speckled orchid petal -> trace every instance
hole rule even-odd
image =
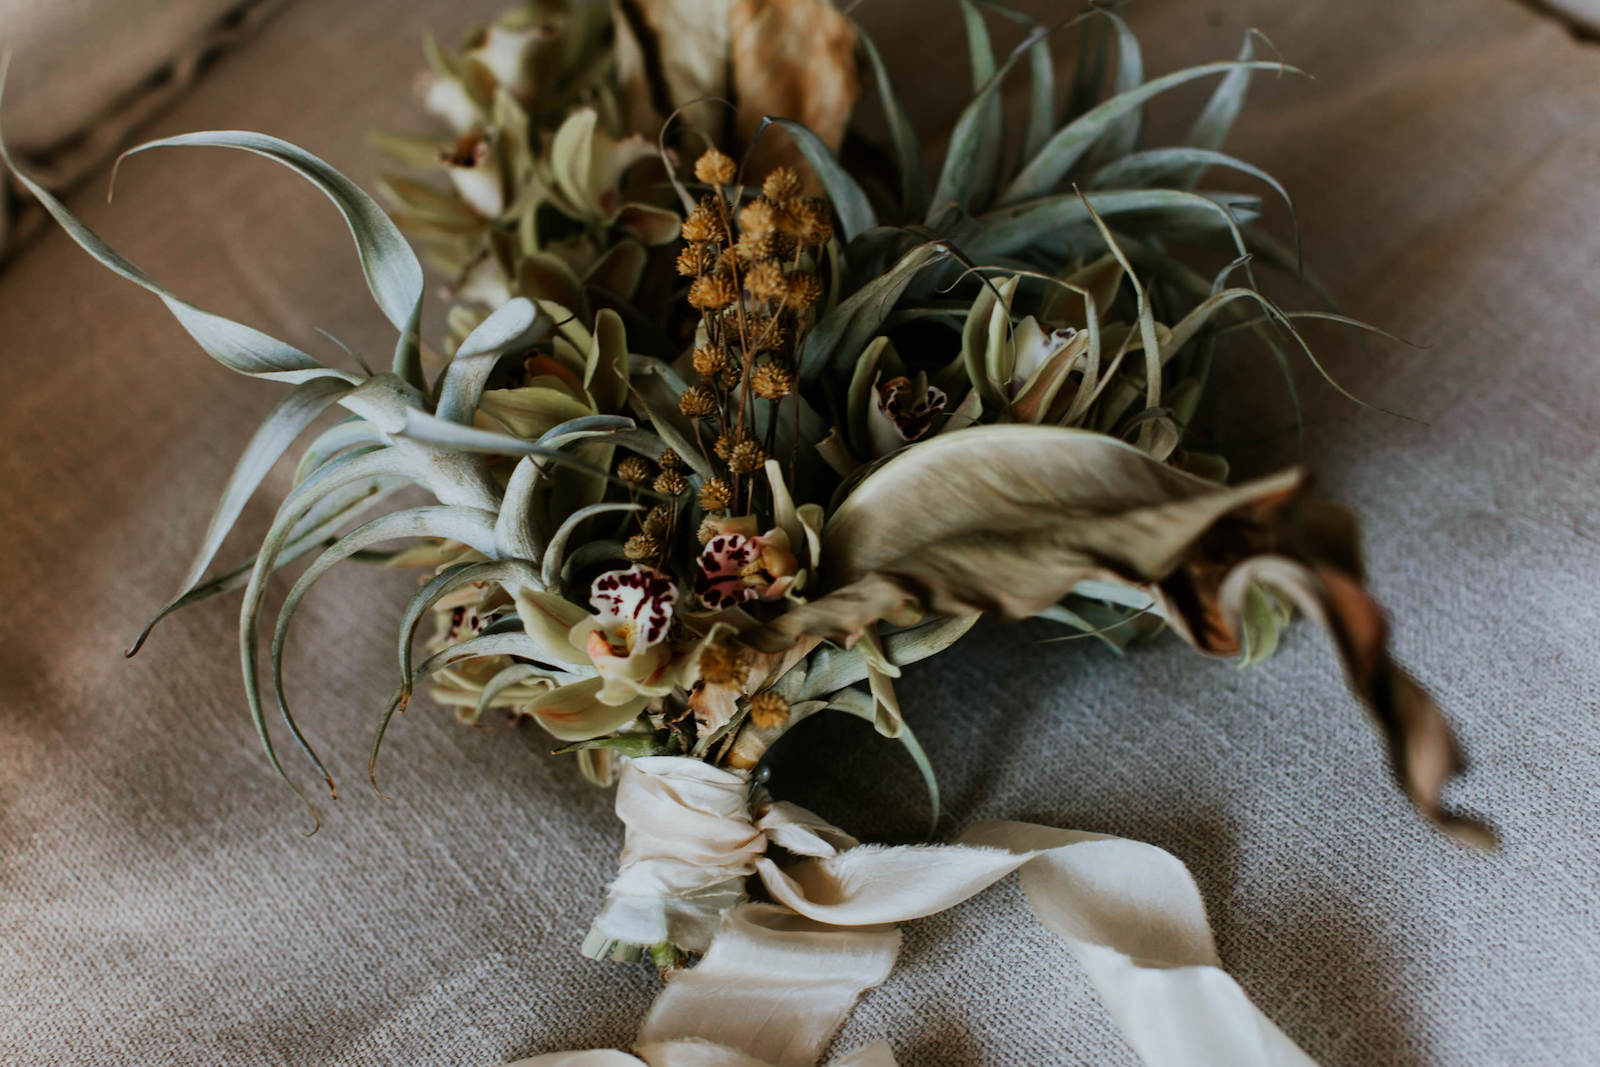
[[[605,704],[622,705],[639,696],[661,696],[673,690],[675,683],[669,668],[673,654],[666,640],[674,616],[677,588],[665,574],[642,564],[631,568],[604,573],[593,582],[591,600],[598,614],[584,617],[569,630],[568,641],[576,649],[586,654],[603,682],[595,698]]]
[[[873,458],[881,458],[925,437],[938,417],[944,412],[949,397],[941,390],[927,384],[925,376],[920,374],[914,379],[902,376],[875,383],[868,415],[868,432]]]
[[[495,219],[505,210],[506,200],[500,166],[489,137],[481,132],[474,132],[463,136],[449,152],[443,154],[441,160],[458,195],[481,217]]]

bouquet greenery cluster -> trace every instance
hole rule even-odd
[[[189,134],[150,143],[241,148],[289,166],[324,192],[348,221],[372,295],[398,333],[389,370],[329,361],[185,302],[111,249],[39,186],[29,186],[71,236],[114,272],[156,293],[213,359],[289,388],[241,456],[181,590],[153,621],[202,598],[243,588],[239,644],[248,706],[273,765],[288,778],[267,722],[269,705],[321,774],[327,772],[293,717],[282,683],[285,636],[299,603],[329,568],[354,557],[428,570],[398,629],[399,683],[377,735],[422,683],[469,722],[496,708],[539,724],[602,785],[630,758],[676,756],[748,772],[797,721],[831,707],[858,715],[904,743],[934,782],[894,694],[903,667],[952,646],[978,619],[1040,616],[1118,646],[1165,627],[1204,653],[1255,661],[1270,654],[1294,607],[1328,627],[1354,690],[1385,732],[1398,780],[1420,810],[1469,840],[1487,831],[1442,809],[1439,789],[1460,763],[1449,729],[1428,696],[1386,655],[1384,617],[1364,588],[1350,515],[1307,494],[1300,469],[1230,486],[1225,458],[1194,449],[1190,432],[1217,348],[1251,335],[1281,359],[1304,346],[1296,322],[1254,284],[1257,264],[1296,273],[1297,253],[1257,227],[1271,176],[1220,150],[1255,74],[1291,70],[1253,52],[1146,80],[1137,41],[1114,9],[1096,6],[1049,26],[995,4],[962,3],[973,89],[938,168],[929,170],[900,94],[872,42],[826,0],[592,3],[532,0],[448,50],[430,43],[423,95],[440,133],[376,139],[411,171],[382,180],[393,216],[312,154],[266,135],[237,132]],[[286,450],[335,406],[347,416],[317,431],[256,554],[237,568],[206,576],[245,503]],[[1209,79],[1216,84],[1182,145],[1145,146],[1143,107],[1169,89]],[[401,231],[424,247],[452,302],[441,344],[424,346],[418,319],[425,275]],[[888,143],[871,145],[851,121],[854,101],[869,84],[881,103]],[[274,571],[315,552],[266,630],[262,600]],[[1071,86],[1057,86],[1054,48],[1074,33],[1080,50]],[[679,945],[607,943],[598,950],[677,960]],[[990,25],[1021,24],[1023,42],[997,56]],[[409,486],[434,497],[422,507],[388,503]]]

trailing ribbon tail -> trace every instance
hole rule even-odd
[[[680,921],[686,902],[670,899],[673,886],[687,886],[691,903],[711,886],[718,897],[737,874],[759,877],[776,904],[745,902],[726,909],[701,963],[671,980],[643,1022],[633,1055],[612,1051],[554,1053],[517,1062],[521,1067],[814,1067],[862,993],[886,980],[899,950],[898,923],[940,912],[975,895],[1015,871],[1039,922],[1062,937],[1134,1050],[1149,1067],[1313,1067],[1312,1060],[1255,1007],[1235,981],[1222,970],[1197,886],[1180,860],[1155,845],[1014,821],[975,824],[957,845],[864,847],[805,810],[784,804],[736,804],[750,790],[747,776],[681,757],[652,757],[627,763],[619,781],[617,806],[629,825],[624,868],[595,928],[616,934],[646,913],[659,917],[645,925],[651,935]],[[892,1067],[889,1047],[878,1042],[832,1062],[834,1067]],[[653,869],[667,858],[686,868],[694,855],[710,862],[700,878],[663,877]],[[803,858],[781,866],[764,851],[770,841]],[[643,910],[640,890],[656,884],[664,898]],[[698,932],[706,917],[699,911],[689,926]]]

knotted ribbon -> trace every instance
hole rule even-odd
[[[633,1055],[612,1050],[554,1053],[517,1062],[523,1067],[814,1067],[861,994],[888,978],[901,942],[893,924],[931,915],[966,900],[1016,870],[1038,921],[1064,939],[1137,1055],[1152,1067],[1311,1067],[1312,1061],[1256,1008],[1221,966],[1196,885],[1181,861],[1155,846],[1113,837],[1016,822],[978,822],[952,846],[866,846],[795,805],[752,800],[748,776],[688,758],[650,757],[627,762],[618,779],[617,811],[628,827],[621,867],[586,944],[586,951],[668,942],[706,954],[699,964],[669,981],[642,1023]],[[834,1067],[893,1067],[889,1046],[878,1042],[834,1061]],[[775,904],[749,902],[742,887],[757,876]],[[768,851],[775,844],[795,858],[781,865]]]

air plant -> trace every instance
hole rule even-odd
[[[979,619],[1042,616],[1120,644],[1160,623],[1204,653],[1255,660],[1269,654],[1293,606],[1328,627],[1355,692],[1388,737],[1396,778],[1418,808],[1454,834],[1483,842],[1485,829],[1442,808],[1439,792],[1460,761],[1447,725],[1425,692],[1386,656],[1384,616],[1363,587],[1353,519],[1308,495],[1301,469],[1229,486],[1224,459],[1192,449],[1187,425],[1202,402],[1212,348],[1249,329],[1275,350],[1304,346],[1291,315],[1255,288],[1252,257],[1293,271],[1297,258],[1255,228],[1262,197],[1208,183],[1241,174],[1288,198],[1268,174],[1219,150],[1255,73],[1293,70],[1252,53],[1146,80],[1136,41],[1116,13],[1096,7],[1059,26],[1031,23],[1021,45],[997,59],[978,7],[962,2],[975,88],[938,170],[926,171],[909,118],[872,42],[854,31],[888,116],[893,181],[859,183],[825,139],[793,117],[763,117],[744,143],[788,143],[770,166],[711,147],[644,152],[610,100],[629,95],[590,22],[563,56],[558,90],[526,78],[554,39],[503,22],[460,57],[437,58],[429,99],[455,120],[463,149],[496,180],[428,193],[390,179],[397,219],[314,155],[272,137],[238,132],[181,135],[142,146],[217,146],[253,152],[290,168],[324,192],[348,222],[372,296],[398,333],[389,371],[342,370],[269,335],[190,305],[120,256],[35,182],[18,175],[76,242],[114,272],[156,294],[214,360],[289,388],[242,454],[180,589],[144,632],[180,606],[242,587],[239,645],[247,706],[274,769],[289,779],[268,723],[270,709],[332,787],[283,690],[283,656],[290,621],[314,584],[335,565],[403,539],[421,542],[384,558],[430,569],[400,620],[397,682],[376,737],[423,683],[472,722],[494,707],[534,721],[603,784],[623,756],[683,755],[750,770],[794,723],[829,708],[861,716],[908,747],[938,801],[933,774],[904,717],[892,684],[906,666],[950,647]],[[254,557],[206,578],[220,546],[271,466],[332,407],[349,414],[316,433]],[[418,318],[425,276],[396,222],[446,246],[458,296],[447,362],[425,371]],[[1164,91],[1206,78],[1217,84],[1182,146],[1142,147],[1143,106]],[[1064,24],[1084,35],[1077,76],[1063,107],[1050,48]],[[262,594],[276,570],[315,552],[267,628]],[[1024,61],[1030,76],[1024,116],[1006,115],[999,85]],[[677,282],[642,287],[645,256],[661,257]],[[414,485],[435,502],[395,508],[390,495]],[[603,943],[592,952],[626,956],[662,947]],[[1197,266],[1222,248],[1226,267],[1208,276]],[[432,620],[425,656],[413,653],[414,636]],[[633,168],[655,168],[663,180],[637,182]]]

